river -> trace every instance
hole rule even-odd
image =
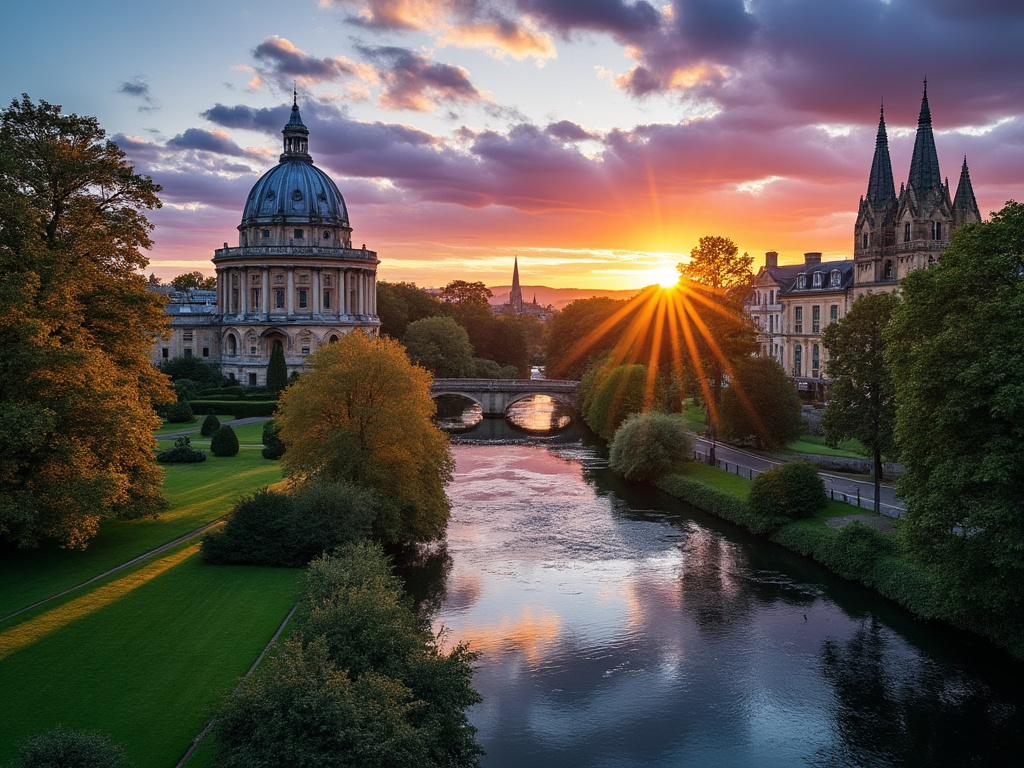
[[[1024,764],[1024,699],[1019,682],[1023,668],[982,642],[915,620],[885,600],[833,576],[808,561],[755,538],[649,488],[625,484],[610,473],[600,452],[571,427],[554,438],[534,438],[502,421],[486,419],[455,445],[456,473],[449,491],[453,510],[447,536],[447,579],[436,591],[432,615],[434,628],[480,652],[474,683],[484,699],[469,713],[486,753],[484,768],[595,768],[627,766],[995,766]]]

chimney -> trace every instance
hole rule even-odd
[[[808,252],[804,254],[805,258],[805,266],[814,266],[821,263],[822,252]]]
[[[765,268],[778,268],[778,253],[775,251],[770,251],[765,253]]]

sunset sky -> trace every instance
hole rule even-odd
[[[156,213],[151,269],[165,279],[196,268],[212,275],[211,252],[226,241],[235,246],[242,205],[255,180],[276,161],[295,83],[314,161],[335,179],[348,205],[355,244],[379,251],[379,279],[438,286],[456,278],[506,285],[517,253],[524,284],[588,288],[635,288],[655,282],[707,234],[729,236],[761,264],[765,250],[779,250],[782,262],[798,261],[805,251],[823,251],[826,259],[850,256],[857,200],[866,190],[880,103],[884,99],[896,187],[907,178],[924,77],[933,116],[941,170],[954,189],[966,154],[982,215],[1024,195],[1024,3],[1019,0],[305,0],[177,0],[167,3],[96,0],[90,3],[42,1],[5,6],[0,63],[0,97],[5,105],[21,93],[96,117],[138,169],[163,185],[164,208]]]

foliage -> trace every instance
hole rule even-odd
[[[255,417],[266,417],[273,416],[277,407],[276,401],[247,401],[200,399],[189,402],[191,406],[198,410],[211,408],[220,413],[233,415],[237,419]]]
[[[481,751],[464,711],[480,699],[471,686],[473,654],[460,644],[447,653],[440,651],[425,622],[414,613],[397,580],[391,574],[381,549],[348,545],[338,556],[318,559],[310,567],[306,595],[308,610],[296,616],[296,629],[279,654],[226,698],[214,730],[221,749],[218,764],[227,768],[290,765],[396,767],[412,765],[459,768],[475,766]]]
[[[879,498],[883,455],[893,452],[896,409],[894,384],[885,357],[887,342],[885,331],[900,300],[895,292],[861,296],[852,306],[844,318],[824,329],[822,339],[829,356],[825,372],[833,381],[822,422],[827,444],[835,448],[842,440],[856,439],[872,452],[874,467],[876,505]]]
[[[654,408],[657,404],[654,400],[654,393],[649,393],[647,383],[647,367],[636,364],[610,368],[605,366],[598,370],[593,380],[592,388],[583,397],[587,404],[582,416],[587,425],[596,433],[606,440],[610,440],[619,426],[629,415]]]
[[[717,290],[734,292],[745,295],[751,283],[753,258],[746,253],[739,255],[738,248],[730,238],[719,236],[704,236],[699,239],[697,247],[690,252],[690,261],[676,265],[681,279],[697,283]]]
[[[197,270],[189,273],[184,273],[177,276],[170,281],[170,285],[177,291],[202,290],[215,290],[217,286],[217,281],[215,276],[207,277]]]
[[[282,395],[277,418],[281,426],[280,437],[288,448],[281,460],[294,484],[347,481],[375,490],[383,504],[374,525],[374,534],[388,543],[434,539],[444,534],[450,508],[444,490],[454,468],[446,436],[430,421],[436,407],[430,396],[430,376],[425,370],[410,363],[402,346],[395,341],[354,332],[314,353],[308,360],[308,371]]]
[[[759,524],[751,529],[755,532],[766,532],[794,519],[809,517],[827,505],[828,499],[824,484],[813,463],[801,460],[782,463],[756,477],[752,482],[748,503],[752,517]]]
[[[264,423],[262,434],[262,456],[267,459],[273,460],[280,459],[285,451],[285,446],[280,437],[280,426],[275,419],[271,419]]]
[[[357,541],[370,533],[377,506],[373,492],[347,484],[314,484],[293,495],[261,490],[238,501],[225,526],[220,530],[209,533],[203,538],[202,555],[208,562],[219,563],[298,567],[304,566],[322,553],[348,542]]]
[[[381,323],[380,332],[395,339],[403,339],[409,323],[428,317],[440,316],[443,312],[442,302],[419,288],[414,284],[405,282],[392,283],[377,281],[377,313]]]
[[[0,461],[0,539],[31,547],[46,538],[67,547],[83,548],[96,533],[101,517],[153,515],[165,505],[160,490],[161,470],[154,461],[152,431],[159,426],[152,406],[174,400],[166,379],[148,361],[152,340],[166,329],[162,298],[145,290],[143,249],[151,247],[144,210],[159,207],[158,187],[147,177],[136,175],[120,149],[107,139],[94,118],[61,113],[60,107],[22,97],[0,113],[0,348],[0,443],[6,447]]]
[[[503,378],[528,377],[530,366],[530,347],[527,335],[527,325],[521,322],[514,316],[499,316],[494,314],[488,306],[474,304],[461,306],[455,310],[456,320],[466,328],[471,345],[478,357],[495,361],[500,368],[512,368],[514,372],[511,376],[500,376]]]
[[[284,354],[283,345],[279,342],[275,342],[273,346],[268,364],[266,379],[266,387],[272,393],[280,393],[288,384],[288,375],[287,366]]]
[[[729,385],[721,394],[720,413],[722,433],[726,439],[764,450],[777,450],[799,437],[802,430],[800,400],[782,366],[772,357],[755,356],[741,360],[736,365]]]
[[[511,365],[501,366],[493,360],[473,357],[470,362],[469,376],[473,378],[486,379],[515,379],[520,374],[516,367]]]
[[[578,379],[599,360],[606,356],[615,345],[625,323],[613,320],[616,315],[625,311],[629,302],[625,300],[615,300],[605,297],[575,300],[554,316],[550,322],[545,343],[545,355],[547,374],[552,378]]]
[[[469,375],[473,353],[468,334],[456,321],[449,317],[428,317],[409,324],[402,341],[412,362],[425,368],[439,378],[463,378]]]
[[[59,725],[50,731],[28,738],[20,745],[18,757],[8,768],[130,768],[131,765],[124,755],[121,748],[102,735],[88,732],[69,731]]]
[[[240,447],[238,439],[232,426],[228,424],[224,424],[212,435],[210,447],[212,453],[216,456],[225,457],[229,457],[237,455]]]
[[[666,474],[678,471],[692,456],[694,445],[693,435],[687,431],[679,420],[666,413],[641,413],[628,416],[615,432],[610,445],[609,463],[612,470],[620,474],[628,480],[653,481]]]
[[[184,400],[161,408],[165,421],[172,424],[177,424],[192,423],[197,419],[189,402]]]
[[[1008,643],[1024,643],[1024,484],[1024,346],[1021,319],[1024,315],[1024,205],[1011,201],[988,222],[959,228],[935,268],[911,272],[902,282],[903,298],[887,330],[887,359],[891,367],[897,400],[896,437],[904,470],[897,486],[908,507],[902,532],[911,553],[921,561],[940,565],[942,596],[947,608],[957,612],[962,622],[981,627]]]
[[[201,358],[180,356],[160,362],[157,367],[173,381],[188,380],[202,387],[219,386],[225,379],[215,367],[204,362]]]
[[[711,514],[738,525],[749,526],[751,519],[746,501],[717,488],[712,487],[698,479],[681,474],[670,474],[659,479],[655,484],[667,493]]]
[[[190,438],[186,435],[182,435],[175,440],[174,447],[164,451],[158,452],[156,457],[158,462],[163,463],[198,463],[206,460],[206,453],[202,450],[191,447]]]
[[[219,419],[215,415],[211,408],[204,419],[201,427],[200,434],[205,437],[211,437],[221,426]]]
[[[476,304],[488,305],[488,301],[493,295],[483,282],[469,282],[461,280],[455,280],[447,284],[441,291],[441,299],[445,302],[453,305]]]

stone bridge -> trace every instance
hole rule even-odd
[[[442,394],[460,395],[473,401],[480,405],[485,417],[503,417],[509,406],[518,401],[534,395],[546,395],[562,404],[571,407],[575,406],[579,381],[538,379],[434,379],[430,394],[435,397]]]

